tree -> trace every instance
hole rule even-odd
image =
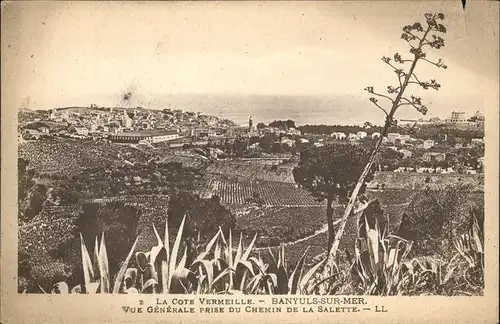
[[[187,246],[190,247],[188,251],[191,256],[194,251],[194,241],[198,234],[203,238],[212,237],[220,228],[228,235],[229,229],[234,229],[236,223],[233,213],[220,203],[220,198],[217,196],[207,199],[203,199],[189,191],[182,191],[172,196],[170,200],[167,214],[168,218],[169,228],[177,230],[185,214],[186,216],[186,223],[184,229],[183,237]]]
[[[239,157],[243,157],[243,155],[246,149],[247,145],[247,141],[246,141],[241,137],[237,137],[234,142],[233,145],[233,152],[235,156]]]
[[[271,151],[273,147],[273,143],[277,141],[279,138],[279,136],[273,133],[269,133],[262,136],[259,141],[259,146],[263,149],[267,151]]]
[[[462,184],[452,186],[419,192],[414,197],[405,212],[398,230],[397,235],[406,239],[413,241],[411,253],[415,256],[429,255],[448,256],[454,250],[453,239],[465,232],[472,221],[472,217],[475,216],[482,232],[484,221],[484,211],[482,199],[471,199],[473,188],[470,186]]]
[[[424,25],[418,22],[411,25],[407,25],[402,28],[403,32],[400,38],[408,43],[411,58],[404,58],[400,53],[395,53],[393,59],[383,56],[382,61],[394,70],[397,77],[397,86],[387,86],[387,95],[375,91],[373,86],[369,86],[364,89],[375,97],[371,97],[370,101],[385,114],[385,122],[384,127],[369,160],[360,176],[352,193],[344,213],[333,244],[328,254],[327,269],[332,269],[338,247],[344,231],[347,220],[351,213],[361,189],[370,171],[380,149],[383,140],[391,126],[397,126],[394,116],[399,107],[410,106],[425,115],[428,108],[423,104],[421,98],[413,95],[406,96],[408,86],[416,85],[426,90],[430,89],[437,90],[442,86],[433,79],[428,81],[422,80],[416,75],[415,70],[418,62],[428,63],[439,68],[448,68],[441,60],[433,61],[428,59],[425,50],[431,49],[441,49],[444,45],[444,39],[439,35],[446,32],[445,26],[440,23],[445,17],[443,13],[434,14],[426,12]],[[384,108],[376,97],[387,100],[391,110]]]
[[[256,125],[257,129],[262,129],[266,127],[266,124],[265,124],[261,122],[260,122]]]
[[[300,160],[298,166],[294,168],[293,173],[295,181],[303,187],[310,191],[313,196],[321,201],[326,199],[327,205],[327,211],[326,215],[327,219],[329,237],[328,244],[328,249],[332,247],[334,236],[334,226],[333,221],[334,207],[334,203],[346,204],[349,194],[353,189],[358,179],[369,156],[370,151],[364,146],[358,146],[342,144],[333,144],[324,147],[303,151],[300,156]]]
[[[274,127],[282,129],[296,128],[295,122],[292,120],[289,119],[285,121],[280,120],[271,122],[269,125],[269,127]]]

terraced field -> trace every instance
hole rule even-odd
[[[263,205],[268,206],[286,206],[290,207],[319,206],[325,205],[317,201],[312,197],[309,192],[303,189],[297,188],[295,184],[254,179],[251,180],[243,178],[211,174],[204,177],[204,183],[200,191],[200,196],[205,197],[209,197],[216,194],[220,197],[222,202],[227,205],[240,205],[247,204],[250,199],[256,194],[263,200]]]
[[[292,172],[294,165],[290,163],[286,163],[278,165],[268,165],[247,161],[215,161],[204,171],[208,174],[221,175],[235,175],[250,179],[259,179],[268,181],[283,182],[294,184],[294,180]]]
[[[59,176],[66,175],[70,176],[91,168],[109,168],[113,166],[121,166],[125,160],[131,163],[148,161],[151,155],[127,146],[116,145],[100,142],[55,138],[37,140],[22,143],[18,148],[18,152],[19,158],[24,158],[30,162],[30,167],[35,169],[40,176],[55,174]]]

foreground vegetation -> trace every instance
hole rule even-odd
[[[415,242],[391,234],[387,225],[367,211],[357,214],[357,236],[354,241],[354,254],[345,253],[338,256],[333,269],[325,269],[325,259],[321,256],[311,263],[304,261],[309,249],[302,251],[299,259],[292,264],[286,247],[264,250],[255,248],[256,234],[248,246],[244,248],[241,235],[237,241],[230,229],[226,231],[221,229],[205,244],[198,240],[192,253],[187,245],[183,244],[187,221],[183,218],[174,240],[169,237],[168,221],[162,238],[153,223],[152,228],[156,244],[149,251],[138,251],[138,238],[133,243],[124,261],[114,266],[118,271],[110,271],[105,233],[93,242],[93,250],[80,235],[81,270],[80,283],[72,286],[63,280],[52,287],[52,293],[162,293],[215,294],[362,294],[387,296],[392,295],[481,295],[484,287],[484,241],[481,223],[473,212],[450,240],[452,250],[430,255],[412,256],[412,249],[423,241],[414,234]]]

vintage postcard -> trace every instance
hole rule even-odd
[[[203,323],[207,322],[324,323],[498,323],[498,152],[499,80],[499,1],[456,1],[184,2],[1,2],[2,104],[1,323],[130,323],[134,322]]]

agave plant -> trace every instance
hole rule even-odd
[[[388,234],[388,221],[382,233],[377,219],[370,223],[364,214],[359,221],[355,246],[355,257],[352,262],[339,262],[330,269],[318,271],[327,259],[318,258],[306,272],[305,259],[308,247],[293,267],[288,268],[289,262],[285,255],[285,246],[281,244],[276,257],[269,247],[269,263],[264,262],[259,253],[255,253],[254,247],[257,236],[256,234],[247,248],[243,248],[243,237],[240,232],[238,247],[234,248],[233,235],[230,229],[227,241],[221,228],[197,254],[191,264],[187,264],[187,246],[180,255],[185,216],[181,223],[172,247],[169,240],[168,222],[166,222],[163,241],[153,223],[153,228],[157,243],[148,252],[136,251],[137,238],[132,246],[111,285],[106,245],[103,233],[100,241],[96,238],[92,261],[82,235],[80,235],[82,260],[82,283],[70,289],[65,282],[59,282],[52,287],[52,293],[177,293],[200,294],[212,293],[219,294],[286,294],[290,295],[347,293],[352,294],[389,295],[460,294],[459,288],[468,285],[466,290],[480,293],[484,284],[484,254],[482,236],[475,216],[468,232],[455,238],[454,243],[457,253],[447,262],[428,256],[406,259],[412,245],[411,241]],[[129,266],[134,256],[136,266]]]
[[[197,282],[195,274],[186,268],[187,252],[187,246],[180,260],[177,264],[185,221],[185,216],[181,223],[175,240],[172,249],[170,249],[168,222],[166,222],[164,239],[163,241],[153,223],[154,232],[157,240],[157,245],[153,247],[149,252],[135,252],[137,268],[127,268],[130,260],[125,260],[116,279],[113,293],[123,292],[126,293],[186,293],[196,286]]]
[[[388,224],[382,233],[380,230],[377,218],[372,229],[365,214],[360,222],[358,229],[358,237],[355,246],[355,261],[353,265],[353,271],[356,277],[360,279],[362,292],[363,294],[376,295],[389,295],[397,293],[397,289],[401,260],[404,259],[411,249],[412,242],[396,236],[388,235]]]
[[[292,272],[288,272],[287,261],[285,254],[285,247],[281,244],[278,254],[277,260],[269,247],[268,249],[270,260],[269,264],[265,264],[259,256],[258,258],[252,257],[250,259],[259,272],[248,284],[250,294],[251,293],[280,294],[299,295],[312,293],[317,285],[315,275],[326,259],[316,262],[308,271],[304,273],[305,263],[305,257],[309,248],[306,249],[294,267]]]

